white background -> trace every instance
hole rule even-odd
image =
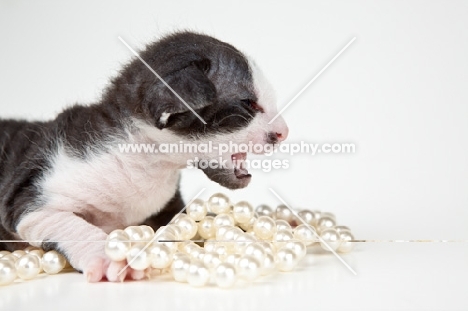
[[[265,173],[256,171],[248,189],[232,192],[217,187],[200,172],[185,172],[181,187],[185,198],[189,199],[205,186],[204,199],[218,189],[229,194],[234,200],[247,199],[256,205],[262,203],[274,205],[280,203],[267,188],[274,188],[291,206],[318,209],[335,213],[339,223],[350,226],[358,239],[404,240],[421,239],[467,240],[468,234],[468,61],[468,1],[243,1],[233,2],[207,1],[75,1],[4,1],[0,1],[0,116],[47,120],[72,103],[89,103],[97,99],[108,81],[133,55],[116,37],[121,36],[136,49],[172,30],[191,29],[207,33],[232,44],[255,58],[277,91],[279,108],[283,107],[352,37],[357,39],[283,114],[290,128],[289,142],[348,142],[356,144],[356,153],[351,155],[304,155],[288,157],[292,166],[288,170]],[[446,256],[459,256],[453,246],[454,251]],[[463,308],[454,301],[453,309]],[[434,293],[431,297],[443,305]],[[456,244],[466,250],[466,243]]]

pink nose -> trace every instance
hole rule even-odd
[[[286,124],[286,123],[282,117],[278,117],[272,124],[273,125],[272,132],[274,132],[276,135],[277,140],[278,138],[278,142],[282,142],[283,141],[288,137],[289,131],[288,127]]]
[[[279,143],[280,142],[281,142],[285,140],[287,136],[287,134],[285,135],[281,133],[275,132],[277,133],[275,133]]]

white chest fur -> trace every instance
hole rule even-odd
[[[67,154],[63,148],[59,149],[52,161],[52,169],[45,176],[41,184],[47,208],[70,211],[79,214],[89,222],[108,232],[116,228],[139,223],[151,215],[160,211],[173,196],[178,186],[179,172],[177,167],[154,154],[136,153],[120,153],[116,148],[109,152],[98,155],[94,155],[85,160],[78,159]]]

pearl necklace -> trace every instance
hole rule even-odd
[[[167,226],[160,227],[155,233],[150,226],[131,226],[113,231],[108,235],[104,251],[112,261],[125,261],[133,269],[146,271],[149,276],[153,270],[158,270],[162,273],[169,273],[176,282],[185,282],[198,287],[213,283],[222,288],[233,287],[238,280],[253,281],[259,277],[279,271],[287,272],[292,271],[306,254],[308,246],[319,245],[326,251],[348,252],[352,250],[354,238],[349,228],[344,226],[336,226],[336,219],[333,214],[318,211],[302,210],[295,215],[287,206],[281,205],[274,209],[266,205],[260,205],[255,210],[250,203],[243,201],[233,204],[226,195],[219,193],[212,195],[206,202],[196,198],[186,207],[186,214],[181,213],[175,216]],[[0,251],[0,286],[10,284],[18,277],[24,280],[34,279],[42,270],[49,275],[59,273],[67,265],[65,258],[55,251],[44,252],[43,250],[31,246],[23,250],[18,250],[11,253],[7,251]]]
[[[344,226],[336,226],[336,219],[333,214],[316,211],[304,210],[297,213],[298,219],[287,206],[281,205],[274,210],[266,205],[260,205],[255,210],[250,203],[243,201],[233,204],[226,195],[219,193],[212,195],[206,202],[196,198],[186,207],[186,214],[177,214],[167,226],[160,227],[155,233],[150,226],[130,226],[123,230],[115,230],[109,234],[105,248],[106,253],[112,261],[126,261],[128,266],[136,270],[145,270],[149,276],[153,270],[158,270],[162,273],[169,273],[176,282],[186,282],[193,286],[198,287],[213,283],[222,288],[233,287],[238,280],[253,281],[259,277],[278,271],[291,272],[306,254],[307,246],[319,245],[326,251],[348,252],[352,250],[354,238],[349,228]]]

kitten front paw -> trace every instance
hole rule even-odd
[[[91,261],[85,271],[85,275],[88,281],[92,283],[102,281],[106,279],[111,282],[122,282],[125,280],[140,280],[146,277],[146,271],[136,270],[129,267],[125,268],[126,264],[125,259],[124,261],[114,262],[107,258],[103,258],[97,257]]]

